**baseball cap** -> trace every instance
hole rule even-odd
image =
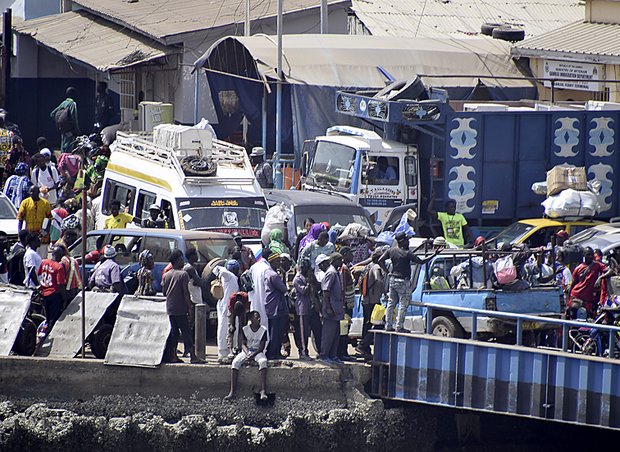
[[[42,150],[41,148],[40,154],[44,155],[51,156],[51,152],[49,148],[43,148]]]
[[[342,254],[338,252],[333,252],[335,253],[330,254],[329,258],[330,262],[332,262],[338,259],[342,260],[343,258]]]
[[[436,246],[446,246],[446,241],[444,237],[442,236],[437,236],[433,241],[433,245]]]
[[[263,147],[253,147],[250,156],[253,157],[258,156],[262,156],[266,153],[265,152]]]
[[[149,206],[149,210],[159,210],[157,211],[161,210],[159,206],[156,204],[152,204]]]
[[[474,246],[479,246],[484,243],[486,241],[484,237],[480,236],[478,236],[475,241]]]

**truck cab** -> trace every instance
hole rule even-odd
[[[304,155],[306,179],[303,185],[304,189],[346,196],[365,208],[377,229],[381,229],[393,209],[404,204],[419,205],[419,174],[418,153],[416,147],[393,141],[383,140],[376,132],[347,126],[335,126],[328,129],[325,136],[321,136],[310,142],[310,148]]]

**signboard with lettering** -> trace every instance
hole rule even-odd
[[[543,69],[543,78],[574,79],[574,81],[566,80],[554,82],[556,88],[570,89],[584,91],[602,91],[604,83],[589,80],[601,80],[605,78],[604,68],[604,64],[597,64],[566,61],[544,60]],[[551,87],[551,81],[544,81],[544,87]]]

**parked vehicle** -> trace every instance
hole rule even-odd
[[[16,217],[17,217],[17,210],[7,197],[0,191],[0,230],[6,233],[10,244],[18,241],[18,233]]]
[[[521,219],[509,226],[487,241],[487,243],[505,243],[518,244],[525,243],[531,248],[544,246],[551,242],[552,235],[564,228],[571,238],[582,231],[597,225],[604,224],[604,222],[586,219],[573,221],[555,220],[544,218]]]
[[[269,208],[281,202],[293,212],[292,224],[289,224],[289,233],[293,232],[291,239],[304,230],[304,220],[309,217],[321,222],[326,221],[333,227],[345,227],[351,223],[356,223],[367,227],[371,235],[375,235],[375,231],[368,215],[364,208],[355,202],[345,197],[316,192],[293,190],[266,190],[265,194]]]
[[[237,232],[250,243],[259,244],[267,206],[262,190],[255,177],[246,151],[241,147],[212,138],[208,131],[188,128],[178,131],[174,128],[166,134],[167,128],[157,128],[158,135],[118,133],[116,142],[104,175],[101,208],[101,222],[109,213],[108,208],[111,200],[115,199],[121,201],[121,208],[140,218],[148,218],[150,205],[157,204],[165,214],[169,227],[173,229],[200,230],[229,233]]]
[[[616,220],[612,220],[611,222],[599,224],[584,230],[578,234],[570,237],[570,242],[581,247],[590,247],[594,249],[600,249],[605,254],[611,254],[612,252],[620,247],[620,221]]]
[[[445,306],[445,310],[433,308],[432,334],[460,338],[469,337],[472,331],[472,319],[470,315],[451,310],[450,307],[457,307],[556,318],[560,318],[563,293],[560,288],[553,286],[539,286],[517,292],[491,288],[471,289],[457,288],[457,283],[450,273],[451,268],[476,256],[482,257],[482,253],[477,251],[445,250],[425,265],[413,265],[412,270],[412,280],[414,284],[412,295],[412,301]],[[488,316],[477,316],[477,334],[479,339],[496,339],[509,342],[514,339],[516,328],[516,321],[504,318],[496,318]],[[426,309],[418,306],[410,306],[405,321],[405,328],[415,332],[424,332]],[[436,267],[450,284],[450,290],[433,290],[430,286],[430,277]],[[360,337],[363,314],[360,303],[356,303],[353,318],[353,323],[350,335],[354,337]],[[535,324],[530,322],[523,322],[523,330],[528,332],[532,341],[534,332],[546,329],[553,329],[552,325]]]
[[[614,195],[620,182],[612,150],[620,133],[617,104],[590,101],[551,105],[535,101],[515,103],[463,102],[450,102],[445,91],[428,87],[423,95],[384,90],[375,94],[338,92],[335,100],[336,112],[361,119],[384,133],[341,125],[328,128],[324,136],[319,136],[305,144],[302,161],[302,174],[307,177],[302,188],[343,195],[354,199],[367,209],[380,229],[392,209],[404,204],[416,204],[419,219],[425,218],[427,203],[432,191],[436,193],[436,207],[440,209],[449,198],[457,202],[457,210],[465,216],[473,227],[500,228],[521,218],[541,217],[543,196],[534,193],[531,189],[533,183],[546,180],[546,172],[558,164],[567,164],[585,168],[588,179],[598,179],[601,183],[599,218],[605,220],[620,214],[620,203]],[[392,179],[388,183],[373,179],[380,158],[387,162]]]

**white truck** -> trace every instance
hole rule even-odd
[[[303,185],[304,189],[342,195],[357,202],[365,208],[378,229],[382,228],[393,209],[403,205],[411,205],[417,213],[419,204],[420,184],[418,153],[416,146],[385,140],[373,131],[347,126],[334,126],[327,129],[326,136],[320,136],[306,143],[303,158],[303,171],[306,177]]]
[[[109,214],[108,208],[111,200],[116,199],[121,202],[121,208],[138,217],[147,218],[150,204],[158,204],[165,214],[169,228],[193,230],[205,230],[229,233],[237,232],[250,243],[260,244],[260,235],[267,209],[267,204],[262,190],[256,179],[248,156],[244,148],[214,138],[209,131],[184,126],[160,125],[155,128],[153,133],[118,133],[116,143],[104,175],[101,208],[102,218]]]

